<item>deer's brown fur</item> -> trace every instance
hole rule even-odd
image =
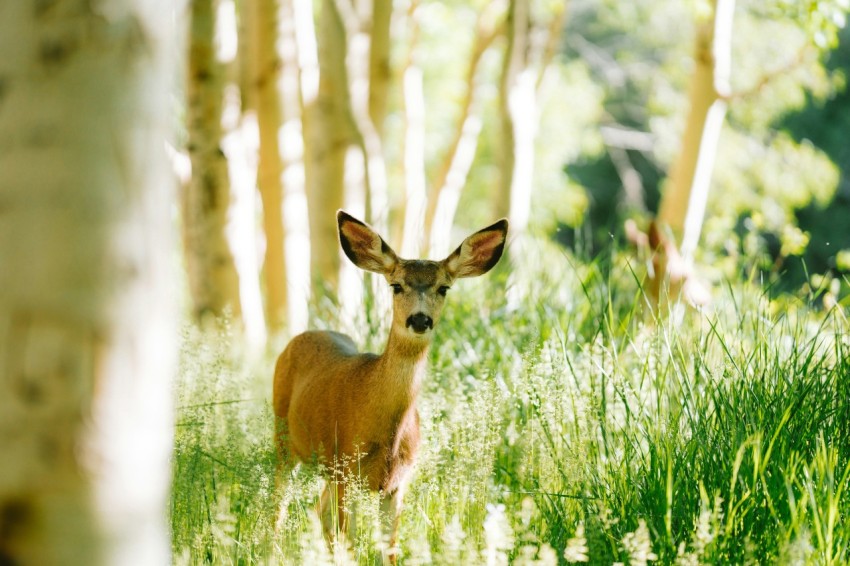
[[[319,459],[327,464],[346,459],[358,462],[353,466],[371,490],[381,491],[390,534],[390,546],[394,545],[403,492],[410,477],[420,444],[419,419],[416,404],[426,366],[428,346],[443,307],[446,292],[457,278],[481,275],[493,267],[502,255],[508,226],[504,219],[470,236],[446,259],[438,261],[400,259],[369,226],[341,211],[338,216],[341,247],[357,267],[382,274],[393,289],[393,319],[386,349],[382,354],[359,353],[353,341],[346,335],[327,331],[310,331],[295,337],[279,357],[275,366],[273,402],[277,423],[277,443],[282,461]],[[331,537],[333,524],[329,518],[333,496],[329,484],[321,500],[323,522],[327,534]],[[336,494],[340,531],[345,532],[344,487],[339,483]]]

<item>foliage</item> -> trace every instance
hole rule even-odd
[[[836,564],[850,560],[850,524],[839,519],[850,513],[847,482],[850,471],[850,361],[846,304],[825,312],[806,296],[773,298],[746,280],[729,280],[709,312],[686,312],[680,324],[672,320],[646,324],[635,305],[645,300],[627,255],[617,252],[587,264],[539,240],[513,274],[466,282],[453,288],[431,352],[430,373],[420,400],[424,445],[402,517],[402,564],[554,564],[559,562],[696,564],[700,563],[789,562]],[[383,542],[374,533],[377,503],[373,494],[355,488],[359,535],[351,550],[331,556],[314,513],[322,479],[314,467],[302,466],[275,488],[269,398],[273,358],[252,362],[233,349],[227,329],[208,333],[186,330],[182,350],[171,519],[177,563],[377,563]],[[277,536],[273,527],[282,500],[286,511]],[[380,335],[366,340],[379,345]]]
[[[779,240],[788,225],[803,223],[807,232],[816,223],[797,210],[812,210],[815,218],[826,212],[826,204],[840,193],[841,171],[847,168],[846,156],[840,156],[828,138],[844,139],[843,121],[831,119],[844,108],[845,88],[841,53],[848,48],[838,40],[848,6],[845,1],[738,1],[733,30],[731,90],[728,119],[722,133],[706,217],[704,263],[717,265],[727,253],[737,254],[745,245],[743,231],[734,229],[740,218],[758,214],[756,231],[765,241],[765,253],[771,256],[764,272],[780,272],[787,256],[769,240]],[[652,0],[624,3],[575,0],[566,32],[567,55],[588,63],[596,83],[604,94],[602,125],[624,127],[647,135],[645,145],[624,148],[628,165],[638,174],[643,190],[641,202],[624,202],[621,174],[611,156],[611,142],[566,163],[567,174],[587,189],[589,204],[582,233],[590,236],[592,253],[599,253],[620,230],[625,216],[656,211],[668,169],[678,153],[682,126],[687,107],[687,84],[693,64],[693,26],[703,2],[682,3]],[[802,256],[820,272],[835,266],[835,254],[850,244],[838,221],[819,225],[821,238],[812,238],[813,252]],[[805,276],[797,267],[783,289],[798,288]],[[565,229],[558,236],[563,243],[575,246],[573,231]],[[581,224],[563,215],[564,228]],[[836,242],[830,250],[823,249],[826,241]],[[785,131],[790,123],[795,126],[790,134]]]

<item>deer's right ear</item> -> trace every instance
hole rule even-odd
[[[366,224],[341,210],[337,212],[340,243],[345,254],[354,264],[362,269],[381,274],[386,274],[390,273],[398,261],[396,254],[384,241],[381,237]]]

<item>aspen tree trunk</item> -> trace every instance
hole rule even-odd
[[[536,77],[529,63],[530,0],[511,0],[508,8],[507,29],[508,44],[505,56],[500,91],[500,108],[502,128],[501,179],[497,210],[498,215],[509,217],[514,238],[523,233],[528,223],[534,166],[534,140],[536,133]]]
[[[403,159],[405,186],[405,197],[403,209],[403,230],[400,251],[403,257],[419,257],[426,206],[425,147],[425,107],[422,69],[412,63],[405,70],[403,77],[403,91],[405,122],[405,130]]]
[[[681,252],[686,261],[690,261],[692,254],[697,246],[702,226],[712,171],[727,105],[725,99],[729,91],[729,79],[731,64],[731,45],[735,0],[712,0],[711,5],[713,10],[710,16],[698,22],[695,49],[695,70],[689,89],[689,110],[680,152],[671,170],[670,178],[663,195],[659,210],[659,222],[671,228],[675,239],[682,238]]]
[[[113,0],[108,2],[15,0],[0,3],[0,75],[3,84],[0,114],[0,324],[0,564],[51,566],[57,564],[161,565],[170,563],[170,539],[165,521],[172,430],[171,381],[176,341],[173,316],[174,275],[169,267],[172,247],[170,208],[174,193],[164,146],[173,117],[169,115],[173,50],[172,4],[163,0]]]
[[[221,125],[224,133],[220,145],[226,159],[230,186],[230,199],[226,235],[232,254],[238,282],[242,336],[249,351],[254,355],[259,354],[267,343],[267,331],[260,277],[261,263],[257,253],[260,246],[257,224],[259,206],[256,185],[259,139],[256,117],[250,106],[249,79],[244,69],[249,60],[246,54],[248,41],[239,39],[243,36],[251,37],[245,28],[246,22],[244,3],[233,0],[218,0],[216,24],[216,57],[226,71]]]
[[[346,159],[349,154],[357,151],[355,130],[349,110],[348,77],[345,60],[347,51],[345,29],[336,10],[333,0],[323,0],[321,16],[318,26],[318,90],[314,99],[305,101],[305,112],[308,141],[307,173],[311,250],[311,262],[314,288],[320,295],[324,286],[336,290],[340,266],[340,255],[337,232],[336,210],[343,207],[345,192]]]
[[[383,139],[384,123],[387,113],[387,101],[390,84],[392,77],[390,57],[391,43],[391,23],[393,12],[393,0],[372,0],[372,5],[369,58],[369,96],[368,105],[370,118],[378,137]]]
[[[427,204],[425,164],[425,106],[422,70],[417,61],[419,30],[416,11],[418,4],[412,4],[407,17],[410,29],[407,60],[402,73],[402,95],[404,115],[404,137],[403,164],[405,197],[399,211],[402,222],[400,226],[401,237],[397,243],[400,252],[403,257],[419,257],[421,253],[422,235]]]
[[[306,43],[299,35],[311,38],[313,46],[309,56],[316,58],[314,28],[312,17],[312,3],[305,2],[308,21],[302,24],[299,19],[298,5],[301,0],[282,0],[280,4],[279,49],[281,60],[281,73],[280,90],[283,123],[281,129],[281,156],[283,161],[284,213],[284,233],[287,279],[287,320],[291,336],[306,331],[308,323],[308,302],[310,294],[310,242],[306,188],[306,179],[303,95],[309,88],[301,78],[305,68],[301,66],[301,46]]]
[[[475,41],[467,69],[464,93],[460,103],[460,114],[450,143],[437,170],[427,202],[424,219],[424,233],[423,244],[429,252],[428,256],[433,259],[443,258],[449,253],[451,230],[462,190],[473,162],[482,125],[478,105],[479,81],[477,77],[481,59],[497,35],[498,27],[504,16],[504,2],[493,1],[489,4],[479,16]]]
[[[237,29],[238,55],[236,63],[236,74],[240,95],[241,110],[244,114],[255,109],[252,82],[253,50],[252,45],[255,38],[254,28],[257,24],[253,22],[252,11],[255,9],[251,0],[240,0],[237,6]]]
[[[556,52],[566,12],[566,2],[549,4],[545,17],[541,14],[534,23],[531,16],[531,2],[527,0],[510,0],[507,22],[507,32],[508,44],[505,57],[500,88],[500,108],[502,127],[502,148],[500,193],[496,208],[498,214],[509,217],[514,240],[510,250],[512,257],[523,256],[524,237],[530,218],[534,170],[535,144],[538,122],[538,93],[545,75]]]
[[[357,172],[358,184],[364,185],[361,190],[365,191],[366,218],[379,233],[387,233],[388,207],[386,172],[381,139],[377,128],[372,119],[372,104],[374,99],[386,99],[386,91],[382,92],[380,86],[373,90],[370,81],[371,75],[373,30],[372,21],[374,4],[369,2],[356,2],[352,4],[347,0],[335,0],[332,4],[346,36],[346,62],[348,96],[347,103],[357,145],[362,155],[362,164],[351,163],[352,172],[362,168],[362,174]],[[377,7],[392,8],[379,0]],[[352,155],[351,159],[357,159],[356,155]],[[385,38],[379,41],[389,41]]]
[[[223,98],[223,68],[216,60],[214,44],[216,0],[190,0],[190,36],[187,89],[188,99],[187,115],[189,143],[188,147],[192,165],[192,177],[182,200],[185,250],[189,283],[195,316],[201,317],[206,314],[221,315],[227,306],[235,317],[240,314],[238,279],[232,254],[225,234],[230,200],[230,186],[226,159],[221,147],[222,131],[221,125]]]
[[[259,133],[259,158],[257,180],[263,206],[263,224],[266,240],[266,245],[263,272],[266,294],[266,319],[270,327],[278,330],[284,326],[287,313],[287,282],[283,217],[283,164],[279,142],[283,122],[278,84],[280,78],[282,62],[277,50],[278,30],[278,0],[249,0],[247,10],[247,28],[249,32],[249,73],[250,97],[256,110]]]

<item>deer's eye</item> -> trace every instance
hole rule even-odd
[[[393,290],[394,294],[399,294],[403,292],[403,288],[401,284],[392,284],[390,285]]]
[[[441,296],[446,296],[447,292],[450,288],[451,287],[445,286],[440,286],[437,291]]]

